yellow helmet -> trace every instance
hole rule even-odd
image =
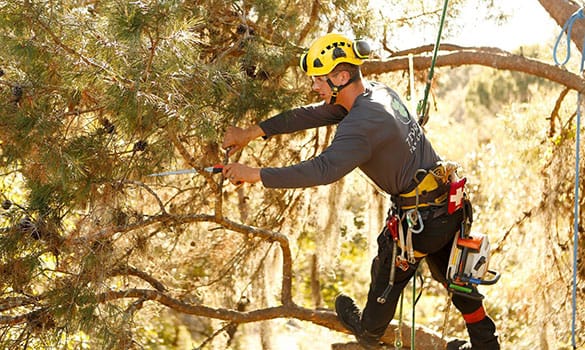
[[[329,74],[338,64],[343,62],[357,65],[361,65],[368,56],[371,50],[368,43],[362,40],[352,41],[342,34],[334,33],[329,33],[314,41],[311,45],[308,51],[301,56],[300,63],[301,68],[309,76],[317,76]]]

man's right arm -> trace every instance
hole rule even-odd
[[[341,105],[321,104],[316,104],[292,109],[276,115],[264,121],[259,124],[265,135],[264,136],[269,137],[274,135],[292,133],[298,131],[329,125],[337,124],[347,115],[347,111]]]
[[[222,148],[226,149],[231,148],[230,155],[245,147],[251,141],[257,138],[262,137],[267,138],[274,135],[283,134],[329,125],[337,124],[344,118],[347,112],[341,105],[319,104],[320,105],[312,105],[296,108],[276,115],[256,125],[251,126],[247,128],[242,128],[231,126],[227,128],[222,145]]]

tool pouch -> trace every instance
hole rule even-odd
[[[466,178],[462,178],[457,181],[451,182],[449,186],[449,192],[448,213],[452,214],[461,208],[462,208],[466,199],[465,190],[464,186],[466,182]]]

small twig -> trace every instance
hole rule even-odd
[[[203,341],[198,347],[193,348],[193,350],[200,350],[209,343],[218,335],[225,331],[228,328],[234,324],[235,323],[228,323],[223,326],[223,327],[217,330]]]
[[[130,266],[120,266],[120,267],[111,271],[109,275],[111,276],[122,275],[131,275],[139,278],[147,282],[154,287],[157,291],[166,293],[167,289],[164,284],[145,272],[137,269],[137,268]]]
[[[504,234],[504,235],[500,241],[499,240],[498,245],[496,248],[492,249],[491,254],[495,254],[500,253],[503,248],[505,242],[514,228],[515,228],[521,224],[528,218],[532,216],[532,212],[537,208],[541,206],[540,205],[538,206],[533,208],[528,211],[523,212],[523,215],[512,224]]]
[[[564,100],[566,96],[570,90],[569,88],[565,88],[561,93],[555,103],[555,105],[550,115],[550,123],[548,135],[549,137],[553,137],[555,132],[555,120],[559,118],[559,111]]]
[[[316,23],[319,23],[318,18],[319,13],[319,9],[321,6],[321,4],[319,0],[313,0],[312,3],[311,8],[311,12],[308,20],[305,25],[301,30],[298,38],[298,42],[303,42],[306,38],[309,32],[311,32]]]
[[[118,183],[125,184],[131,184],[136,185],[143,188],[153,196],[157,202],[161,211],[161,213],[166,214],[167,214],[167,212],[165,208],[165,206],[160,198],[154,190],[153,190],[147,185],[140,181],[126,180],[122,180]]]

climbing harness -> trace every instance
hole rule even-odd
[[[448,4],[448,0],[445,0],[443,6],[439,29],[434,47],[432,59],[426,84],[424,93],[424,97],[417,107],[417,113],[419,117],[418,122],[423,127],[427,122],[429,118],[428,114],[429,110],[428,99],[434,75],[434,69],[440,44],[441,37],[446,15]]]
[[[581,113],[582,93],[578,91],[576,112],[577,116],[576,125],[575,175],[574,190],[574,203],[573,240],[573,264],[572,287],[572,312],[571,335],[571,341],[573,349],[577,349],[576,342],[576,324],[577,302],[576,287],[577,289],[577,270],[578,266],[577,262],[578,250],[579,214],[579,196],[580,156],[581,120]],[[570,56],[571,33],[574,22],[578,19],[585,19],[583,7],[574,12],[566,22],[556,41],[553,52],[554,63],[560,66],[564,66],[569,61]],[[560,64],[557,58],[557,53],[558,45],[565,31],[567,35],[567,53],[564,61]],[[584,39],[579,72],[583,77],[585,62],[585,39]]]
[[[414,188],[403,194],[392,196],[393,206],[390,210],[386,224],[385,231],[389,234],[385,235],[387,239],[393,239],[389,282],[382,295],[377,298],[377,302],[381,304],[385,303],[394,284],[395,269],[399,268],[403,271],[407,271],[411,264],[415,264],[417,260],[423,258],[427,254],[414,250],[413,242],[413,234],[418,234],[424,230],[423,214],[418,210],[423,207],[436,206],[430,214],[436,217],[446,213],[446,203],[449,186],[446,181],[456,167],[455,163],[442,162],[430,170],[419,169],[414,175]],[[398,248],[402,249],[399,256],[397,252]]]
[[[437,166],[429,170],[420,169],[416,172],[413,180],[414,188],[410,189],[405,193],[392,197],[393,205],[388,216],[385,229],[385,238],[393,240],[389,282],[382,294],[376,301],[381,304],[385,303],[394,285],[396,268],[406,271],[419,260],[427,254],[414,250],[413,244],[413,234],[420,234],[424,229],[424,219],[429,219],[447,213],[447,197],[449,193],[448,180],[457,167],[455,163],[447,162],[440,162]],[[412,280],[412,316],[411,339],[411,349],[415,349],[415,330],[416,304],[422,294],[422,287],[416,297],[417,286],[416,282],[417,276],[421,278],[421,287],[423,283],[422,275],[417,267]],[[394,344],[396,349],[402,349],[402,313],[404,293],[402,293],[400,301],[399,324],[396,331]],[[425,213],[425,218],[418,208],[430,207],[435,206]],[[401,250],[400,256],[398,253],[399,246]]]
[[[496,284],[501,275],[497,272],[489,269],[490,245],[486,235],[471,232],[471,226],[473,221],[471,204],[465,193],[466,178],[459,178],[457,171],[459,165],[453,162],[440,162],[430,170],[419,169],[414,176],[414,187],[397,196],[392,196],[393,205],[389,213],[385,229],[385,238],[393,240],[389,282],[383,293],[376,300],[381,304],[385,303],[394,285],[396,268],[406,271],[427,254],[414,250],[413,235],[421,233],[424,229],[424,221],[461,210],[463,218],[458,233],[454,238],[446,277],[448,282],[447,287],[450,294],[455,294],[474,299],[483,299],[483,295],[478,292],[476,286]],[[415,306],[418,300],[416,296],[416,279],[417,269],[413,278],[412,348],[414,348]],[[402,301],[403,296],[401,295],[400,318],[394,346],[401,345]],[[420,211],[421,207],[429,210]]]

